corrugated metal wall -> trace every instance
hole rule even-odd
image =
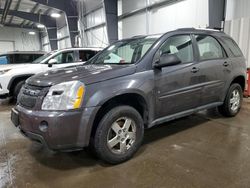
[[[48,52],[52,51],[51,50],[51,48],[49,38],[47,32],[47,31],[43,33],[42,32],[41,36],[42,50]]]
[[[224,28],[225,33],[229,34],[238,44],[240,47],[247,61],[248,67],[250,67],[250,18],[240,18],[242,19],[238,19],[230,20],[225,22],[225,30]]]
[[[171,1],[170,3],[165,5],[138,13],[120,20],[118,24],[119,35],[119,39],[130,37],[137,35],[148,34],[162,33],[182,27],[197,27],[206,28],[209,23],[209,17],[208,0],[178,0],[175,2]],[[108,43],[105,15],[104,8],[100,5],[104,2],[100,0],[89,1],[91,0],[81,0],[79,4],[80,17],[79,26],[81,33],[83,46],[106,46]],[[163,0],[118,0],[118,16],[128,13],[130,13],[136,10],[159,3],[163,2]],[[99,5],[100,8],[96,9]],[[103,26],[99,25],[103,23]]]
[[[70,36],[69,29],[67,21],[67,17],[65,13],[63,13],[61,17],[57,19],[57,33],[58,45],[58,49],[72,48],[70,47],[72,47],[71,42]]]
[[[226,16],[226,20],[233,20],[239,18],[246,17],[250,17],[250,10],[249,12],[250,6],[250,0],[227,0],[227,8],[226,12],[227,12]]]
[[[1,45],[0,46],[0,53],[4,53],[3,52],[16,50],[23,51],[32,51],[41,50],[41,45],[38,32],[35,30],[21,28],[5,27],[1,27],[0,30],[0,41],[2,41]],[[28,32],[30,31],[34,31],[37,33],[34,35],[29,35]],[[9,45],[8,43],[6,44],[4,45],[4,41],[5,42],[9,42]],[[7,49],[5,45],[7,45],[10,47],[8,48]],[[12,44],[12,45],[10,44],[11,42]]]
[[[250,10],[250,0],[228,0],[227,3],[226,11],[226,15],[225,30],[224,28],[225,33],[229,34],[239,45],[245,56],[247,61],[248,67],[250,67]]]
[[[103,2],[100,0],[89,1],[85,0],[81,0],[79,6],[79,13],[80,17],[79,22],[79,26],[82,38],[82,46],[93,47],[104,47],[108,45],[108,41],[106,25],[105,12],[103,5]]]
[[[197,27],[206,28],[209,23],[209,15],[208,0],[179,0],[181,1],[172,2],[168,4],[159,7],[144,11],[130,17],[125,18],[119,21],[119,38],[125,38],[130,37],[136,35],[149,34],[162,33],[182,27]],[[159,0],[140,0],[136,1],[132,0],[120,0],[119,5],[119,13],[120,15],[128,13],[145,7],[150,6],[158,2],[163,2]]]

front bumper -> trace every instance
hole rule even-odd
[[[52,150],[76,150],[88,146],[90,138],[93,123],[94,119],[99,107],[84,108],[84,109],[76,111],[34,111],[26,109],[18,105],[12,110],[12,114],[17,114],[18,120],[14,119],[14,115],[12,115],[12,121],[15,125],[19,127],[21,131],[24,135],[32,140],[38,141]],[[45,121],[47,125],[47,130],[41,129],[41,123],[43,125]]]
[[[8,78],[7,78],[0,76],[0,96],[4,96],[9,94],[8,85]]]

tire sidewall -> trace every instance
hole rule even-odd
[[[98,126],[95,137],[95,149],[98,155],[104,160],[109,163],[116,164],[127,160],[131,158],[133,155],[139,148],[141,144],[143,139],[144,131],[143,121],[139,113],[133,108],[129,106],[118,106],[120,107],[116,107],[111,110],[103,117]],[[136,138],[135,142],[132,146],[126,153],[122,154],[116,154],[111,151],[107,144],[107,137],[112,124],[118,119],[122,117],[126,117],[130,118],[135,122],[136,130]]]
[[[24,80],[19,82],[15,85],[13,93],[13,98],[16,100],[19,93],[22,87],[25,83],[25,81]]]
[[[243,92],[241,86],[238,84],[232,84],[228,92],[226,100],[226,104],[228,109],[228,113],[229,112],[231,116],[234,116],[238,114],[241,108],[242,103],[243,99]],[[240,95],[240,100],[239,109],[238,107],[237,111],[233,111],[231,108],[230,102],[231,96],[233,91],[235,90],[237,89]]]

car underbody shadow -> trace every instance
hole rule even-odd
[[[34,156],[37,161],[42,164],[48,166],[52,168],[63,170],[67,170],[85,167],[96,166],[94,165],[106,167],[112,166],[101,161],[87,148],[80,151],[68,152],[57,152],[51,151],[43,147],[36,143],[33,143],[29,150],[32,156]],[[148,144],[152,144],[154,142],[161,139],[172,135],[177,134],[188,129],[199,126],[210,120],[205,118],[200,115],[195,114],[190,116],[176,120],[145,130],[145,134],[144,139],[142,146],[133,158],[136,158],[143,154]]]

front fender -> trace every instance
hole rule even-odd
[[[132,75],[122,77],[109,80],[102,82],[89,85],[86,86],[85,102],[84,105],[86,107],[90,107],[101,106],[107,101],[117,96],[125,94],[137,94],[143,97],[148,104],[149,101],[149,97],[153,89],[153,84],[149,81],[153,79],[151,73],[147,73],[143,72],[145,73],[136,73]]]
[[[14,80],[19,79],[23,79],[21,78],[26,79],[34,75],[35,74],[24,74],[22,75],[18,75],[11,78],[7,88],[9,89],[7,90],[10,90],[12,85],[14,81]]]

